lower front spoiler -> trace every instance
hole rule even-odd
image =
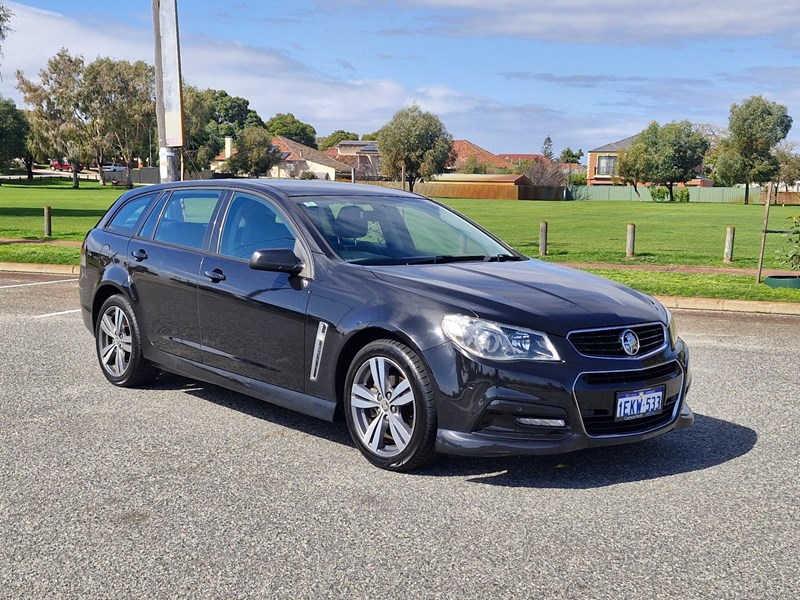
[[[441,429],[437,431],[436,451],[445,454],[468,456],[481,456],[485,457],[523,455],[545,455],[566,453],[586,448],[625,444],[641,441],[661,435],[675,429],[691,428],[695,419],[694,414],[684,401],[677,419],[664,426],[638,433],[612,436],[590,436],[584,433],[574,432],[563,439],[542,441],[482,433],[470,433]]]

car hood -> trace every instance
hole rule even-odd
[[[481,317],[536,329],[562,336],[572,330],[597,327],[609,327],[665,320],[654,298],[612,281],[577,270],[530,259],[525,261],[503,262],[481,262],[371,267],[373,274],[388,284],[436,299],[461,311],[470,311]]]

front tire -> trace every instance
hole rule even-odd
[[[369,462],[381,468],[394,471],[409,471],[426,465],[435,458],[435,442],[437,426],[434,387],[426,366],[414,351],[402,343],[389,339],[374,341],[363,348],[352,361],[346,381],[344,399],[345,414],[350,434],[357,447]]]
[[[158,372],[143,356],[141,348],[142,342],[141,332],[131,304],[124,296],[114,295],[107,299],[101,307],[95,328],[96,351],[103,374],[112,384],[123,387],[136,387],[147,383],[155,378]]]

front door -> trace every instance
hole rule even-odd
[[[208,254],[202,261],[198,298],[203,360],[206,364],[246,377],[293,390],[302,391],[304,366],[304,327],[308,292],[305,278],[282,273],[249,269],[249,259],[254,251],[279,248],[295,249],[297,236],[280,212],[272,203],[251,193],[237,192],[232,198],[220,237],[218,254]]]

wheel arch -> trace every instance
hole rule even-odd
[[[99,286],[96,291],[92,303],[92,310],[91,314],[93,332],[97,325],[97,320],[100,309],[107,299],[114,295],[120,294],[125,296],[130,302],[131,298],[125,289],[114,282],[108,281]]]
[[[334,420],[338,421],[343,420],[343,406],[346,380],[351,363],[360,350],[370,343],[382,339],[394,340],[407,346],[417,354],[430,372],[430,368],[419,348],[411,338],[399,331],[393,330],[378,326],[370,326],[354,333],[348,338],[338,355],[335,371],[336,406]]]

